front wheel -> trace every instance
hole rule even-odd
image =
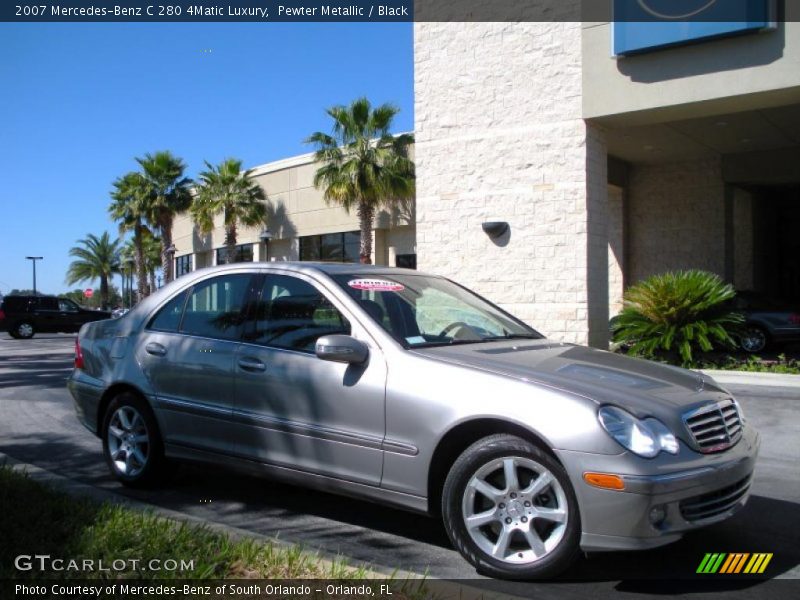
[[[743,333],[741,334],[740,343],[741,348],[746,352],[751,353],[761,352],[767,347],[768,339],[766,332],[760,327],[753,325],[748,325]]]
[[[153,484],[158,480],[164,465],[163,446],[157,424],[149,406],[141,397],[125,391],[112,400],[106,412],[103,428],[103,450],[106,461],[113,476],[125,485],[133,487],[143,487]]]
[[[577,501],[568,477],[562,466],[551,456],[534,445],[518,437],[503,434],[486,437],[467,448],[454,464],[446,480],[443,492],[442,508],[445,527],[454,546],[479,572],[495,577],[510,579],[546,579],[556,575],[568,567],[578,555],[581,526]]]

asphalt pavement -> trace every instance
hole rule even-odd
[[[800,419],[800,388],[727,384],[740,401],[747,419],[762,433],[762,448],[749,504],[731,520],[690,534],[675,544],[647,552],[603,553],[587,555],[559,579],[544,583],[503,582],[479,577],[451,546],[442,526],[435,520],[386,507],[204,467],[181,464],[162,490],[145,492],[125,489],[112,480],[102,460],[101,442],[78,423],[65,380],[71,370],[73,335],[38,335],[31,340],[14,340],[0,333],[0,453],[90,486],[207,521],[349,557],[353,563],[367,563],[383,570],[399,568],[437,578],[465,580],[488,591],[534,598],[581,598],[590,595],[596,599],[678,594],[684,597],[755,598],[798,597],[800,572],[800,445],[796,442]],[[774,556],[763,579],[694,575],[698,565],[707,552],[772,552]]]

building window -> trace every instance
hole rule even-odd
[[[395,266],[400,268],[417,269],[417,257],[415,253],[410,254],[400,254],[396,255],[395,260]]]
[[[229,262],[252,262],[254,258],[253,248],[253,244],[245,244],[236,246],[233,260],[230,261],[226,260],[227,254],[227,248],[224,247],[216,249],[216,264],[219,265],[225,264]]]
[[[175,277],[179,277],[188,273],[192,271],[192,254],[181,256],[175,258]]]
[[[317,261],[350,262],[355,263],[359,262],[360,232],[349,232],[299,237],[301,261]]]

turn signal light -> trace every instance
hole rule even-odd
[[[614,490],[624,490],[624,481],[619,475],[588,472],[583,474],[583,477],[586,483],[595,487]]]
[[[75,350],[74,365],[75,369],[84,369],[84,360],[82,352],[78,338],[76,336],[75,343]]]

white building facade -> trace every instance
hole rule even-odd
[[[655,273],[696,267],[714,272],[739,288],[800,300],[800,246],[797,241],[800,209],[800,24],[792,22],[733,37],[714,38],[622,56],[612,55],[614,23],[533,22],[529,23],[416,23],[415,28],[415,121],[417,175],[417,247],[419,268],[453,277],[493,299],[552,338],[603,347],[608,344],[608,319],[619,311],[624,287]],[[494,239],[481,229],[486,222],[507,222],[505,235]]]

